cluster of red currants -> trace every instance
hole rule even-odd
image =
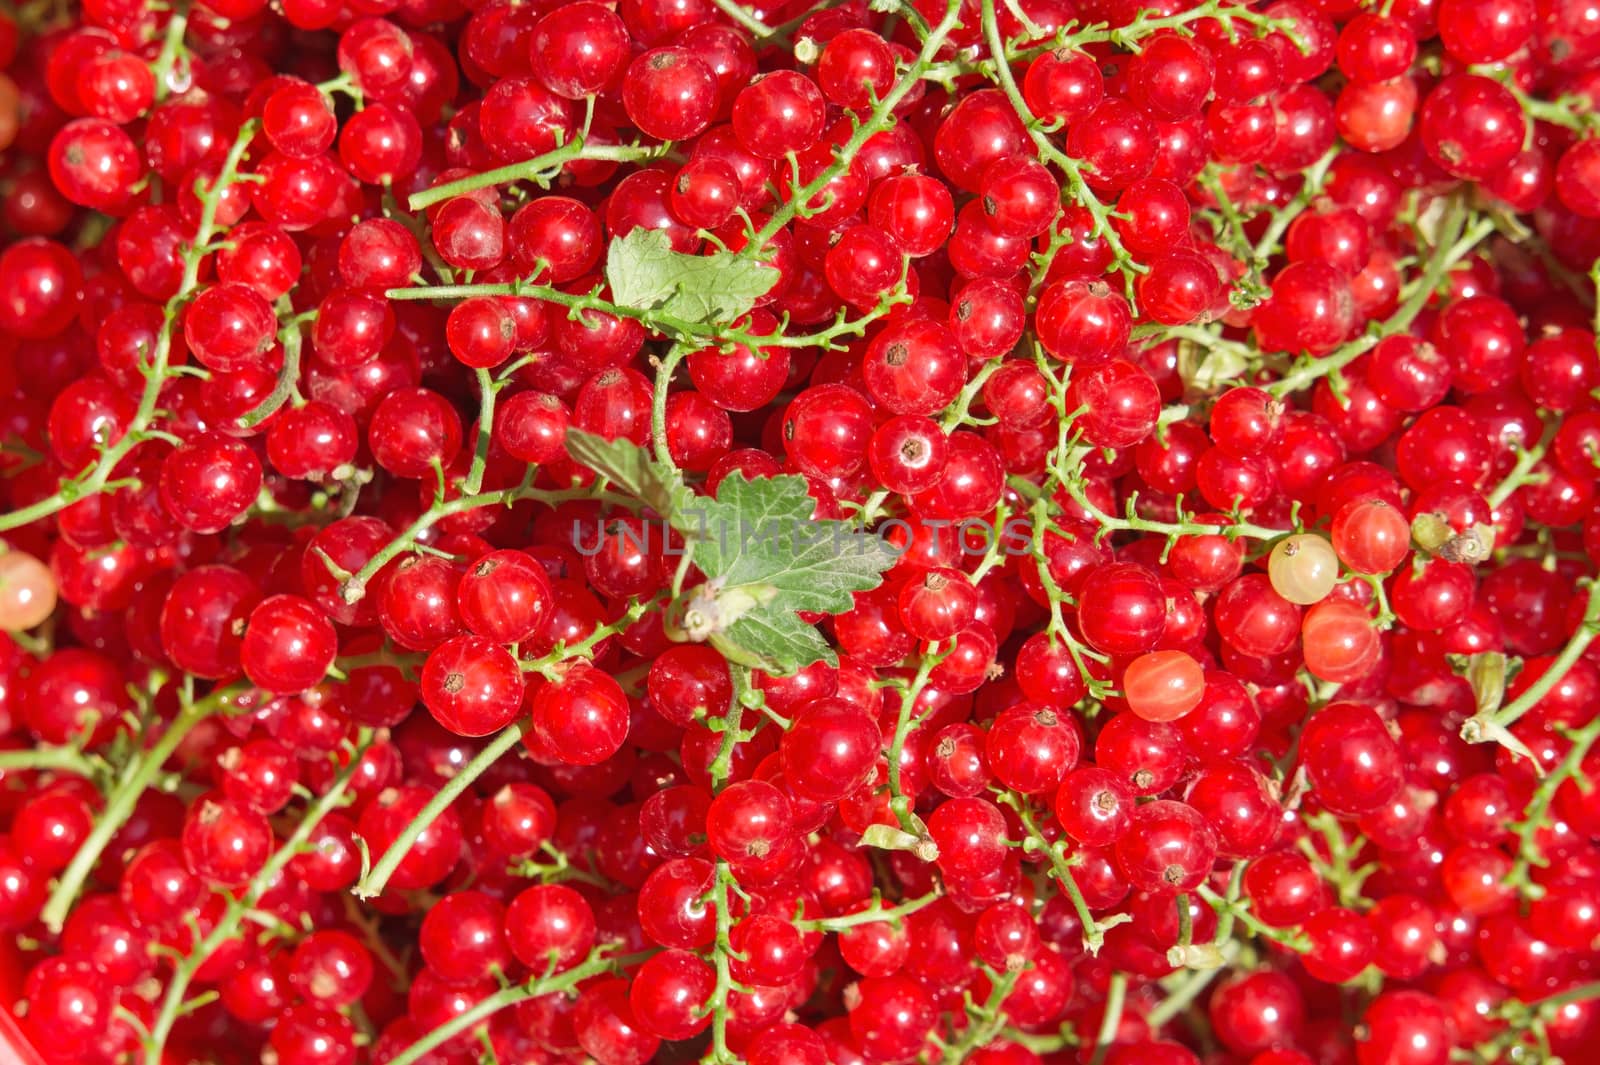
[[[620,1065],[701,1061],[716,1065],[1511,1065],[1582,1060],[1600,1041],[1600,363],[1593,324],[1600,255],[1600,0],[275,0],[86,0],[0,8],[0,981],[26,1055],[50,1065]]]

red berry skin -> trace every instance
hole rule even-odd
[[[634,976],[628,994],[633,1016],[642,1029],[658,1038],[676,1041],[693,1037],[711,1023],[711,1015],[703,1009],[715,989],[716,975],[713,969],[697,955],[689,951],[673,949],[662,951],[647,960]]]
[[[786,783],[799,796],[820,802],[836,801],[857,787],[870,772],[881,745],[882,737],[875,722],[851,704],[839,699],[828,698],[812,702],[798,709],[794,724],[779,742]]]
[[[421,691],[425,705],[442,727],[456,735],[474,737],[498,732],[521,715],[524,687],[521,668],[508,650],[488,640],[473,635],[459,635],[446,640],[431,651],[423,668]]]
[[[1458,73],[1446,77],[1433,88],[1421,107],[1419,129],[1422,143],[1431,160],[1455,176],[1481,181],[1505,165],[1521,149],[1527,120],[1510,91],[1493,80],[1475,75]]]
[[[1004,818],[994,804],[984,799],[974,797],[952,799],[940,804],[929,817],[929,831],[939,848],[938,866],[947,876],[964,880],[976,879],[994,867],[1004,857],[1006,829]]]
[[[535,743],[568,765],[597,765],[617,752],[628,735],[630,713],[627,698],[615,679],[582,661],[573,664],[561,678],[533,688],[530,695],[532,714],[532,734],[525,742]]]
[[[943,409],[956,397],[965,381],[965,360],[949,330],[942,323],[914,319],[886,327],[869,345],[863,364],[863,376],[869,391],[881,405],[896,414],[930,416]]]
[[[1303,930],[1312,947],[1303,957],[1303,963],[1311,976],[1326,983],[1342,983],[1356,976],[1372,962],[1376,949],[1376,942],[1365,921],[1356,913],[1346,908],[1334,906],[1322,909],[1305,923]]]
[[[1049,707],[1020,703],[1001,712],[991,727],[986,743],[986,761],[1002,783],[1023,793],[1053,792],[1078,761],[1082,740],[1076,720]]]
[[[528,888],[516,896],[506,907],[504,924],[506,941],[513,955],[523,964],[559,972],[577,965],[592,947],[596,933],[595,915],[589,903],[570,887],[560,884],[543,884]]]
[[[1079,590],[1079,623],[1085,639],[1096,649],[1115,654],[1132,655],[1152,649],[1165,627],[1165,597],[1156,578],[1147,569],[1132,563],[1114,563],[1094,569]]]
[[[528,39],[531,70],[534,76],[550,91],[568,99],[577,100],[615,85],[622,74],[629,56],[627,31],[622,19],[609,9],[597,3],[583,2],[564,5],[551,11],[538,21]]]
[[[1268,968],[1238,977],[1218,988],[1212,995],[1208,1010],[1214,1031],[1227,1048],[1240,1055],[1257,1053],[1275,1046],[1296,1041],[1305,1022],[1306,1008],[1301,992],[1287,976]]]
[[[666,47],[653,49],[634,58],[623,79],[623,102],[632,123],[648,135],[661,140],[684,140],[703,132],[709,124],[717,103],[716,73],[700,58],[685,48]]]
[[[512,644],[523,642],[541,630],[554,605],[554,594],[545,571],[525,553],[507,550],[493,552],[481,558],[462,575],[457,592],[457,605],[464,623],[475,633],[495,643]]]
[[[85,961],[60,956],[40,962],[27,975],[23,990],[30,1007],[26,1020],[26,1031],[35,1045],[48,1047],[57,1060],[71,1060],[79,1055],[88,1056],[93,1041],[111,1022],[113,1007],[112,989],[107,978]]]
[[[1335,703],[1313,714],[1301,737],[1300,758],[1322,805],[1349,816],[1374,810],[1391,800],[1404,785],[1403,762],[1399,747],[1374,709],[1354,703]]]
[[[258,871],[269,855],[274,839],[271,828],[264,815],[216,795],[201,798],[191,807],[183,828],[182,845],[185,861],[195,874],[222,885],[235,887],[245,884]]]
[[[262,471],[259,458],[243,444],[216,433],[209,433],[175,448],[162,463],[159,482],[161,503],[169,514],[183,527],[197,533],[217,533],[228,527],[256,501],[262,482]]]
[[[406,853],[389,882],[389,886],[402,890],[412,890],[431,886],[443,880],[453,869],[460,858],[463,841],[460,821],[453,809],[448,808],[428,825]],[[417,785],[387,789],[365,805],[358,819],[357,831],[370,853],[382,855],[433,797],[433,793]]]
[[[299,596],[279,595],[266,599],[252,611],[240,648],[241,666],[248,677],[261,688],[280,694],[293,694],[307,690],[321,681],[333,664],[338,651],[338,639],[333,625],[313,603]]]
[[[1159,800],[1138,808],[1128,829],[1116,844],[1117,866],[1138,889],[1149,891],[1190,891],[1206,878],[1217,856],[1218,844],[1216,834],[1192,807],[1169,800]]]
[[[236,569],[224,566],[202,566],[180,576],[168,592],[160,617],[161,644],[167,655],[180,669],[204,678],[221,678],[239,670],[243,629],[252,611],[260,600],[260,592],[254,581]]]
[[[424,915],[417,944],[428,967],[443,979],[456,985],[465,985],[491,978],[496,968],[503,970],[511,963],[512,956],[504,936],[506,910],[500,902],[478,891],[465,891],[445,896]]]
[[[353,1065],[357,1058],[355,1026],[340,1013],[327,1005],[303,1004],[290,1008],[280,1015],[273,1027],[269,1042],[282,1063],[313,1063],[317,1065]]]
[[[1457,1039],[1456,1027],[1445,1006],[1438,998],[1420,991],[1404,990],[1387,990],[1369,1004],[1363,1016],[1365,1038],[1357,1043],[1356,1054],[1359,1065],[1441,1065],[1450,1060],[1450,1052]]]

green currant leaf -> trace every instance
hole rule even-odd
[[[837,666],[837,656],[814,626],[806,624],[798,614],[781,610],[745,614],[729,622],[722,630],[711,633],[708,641],[730,661],[784,676],[819,660]]]
[[[815,505],[803,477],[786,476],[749,480],[737,472],[722,481],[716,498],[701,498],[670,516],[673,526],[691,543],[695,563],[708,579],[690,595],[684,611],[685,629],[694,638],[708,638],[731,659],[784,675],[819,660],[836,663],[836,657],[815,629],[797,617],[797,612],[841,613],[854,607],[853,593],[876,587],[897,555],[879,537],[858,531],[850,522],[812,519]]]
[[[817,630],[799,617],[798,612],[839,613],[853,609],[855,592],[874,589],[898,556],[886,542],[846,521],[813,519],[815,505],[803,476],[782,476],[751,480],[736,472],[720,482],[717,497],[699,496],[686,486],[677,470],[654,459],[646,450],[627,440],[611,440],[570,428],[565,443],[573,458],[660,513],[683,538],[693,562],[707,580],[685,592],[673,606],[668,627],[691,641],[709,641],[732,661],[784,676],[822,659],[834,665],[838,658]]]
[[[674,251],[665,232],[639,227],[610,243],[605,270],[613,302],[620,306],[649,311],[687,323],[720,326],[746,313],[778,281],[779,272],[764,264],[726,251],[716,251],[704,256]]]
[[[765,585],[775,586],[783,605],[789,610],[839,613],[853,608],[853,593],[877,587],[883,571],[895,562],[895,551],[877,536],[859,531],[851,522],[811,518],[815,507],[804,477],[790,475],[749,480],[737,472],[722,480],[715,498],[696,499],[690,522],[674,523],[685,536],[696,539],[695,562],[709,578],[722,581],[725,589]]]
[[[569,427],[565,439],[566,450],[573,459],[609,480],[613,485],[664,515],[694,496],[683,484],[677,471],[654,460],[646,450],[626,439],[609,440],[599,435]]]

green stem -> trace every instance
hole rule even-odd
[[[1252,250],[1251,263],[1258,270],[1267,264],[1290,225],[1321,191],[1328,170],[1340,151],[1335,146],[1327,151],[1306,170],[1301,188],[1286,208],[1275,212],[1272,216],[1268,226]]]
[[[920,657],[917,673],[901,690],[901,702],[894,731],[887,756],[890,804],[903,831],[931,843],[927,829],[911,810],[911,798],[903,792],[901,763],[904,746],[911,732],[921,720],[914,713],[917,700],[928,683],[931,673],[944,656],[931,647]]]
[[[1095,234],[1105,240],[1124,279],[1129,303],[1133,303],[1133,275],[1145,269],[1134,262],[1110,221],[1110,210],[1090,188],[1084,177],[1083,165],[1060,150],[1048,134],[1041,129],[1037,118],[1031,111],[1011,71],[1004,42],[1000,32],[994,0],[982,0],[980,12],[982,30],[992,61],[993,79],[1006,96],[1012,108],[1025,127],[1041,159],[1054,164],[1067,176],[1071,201],[1087,209],[1095,221]]]
[[[226,912],[213,930],[196,944],[188,954],[177,961],[167,987],[160,1010],[144,1042],[144,1065],[162,1065],[166,1040],[174,1023],[183,1014],[187,989],[198,969],[226,943],[237,937],[240,923],[275,883],[288,864],[303,848],[320,822],[342,804],[345,792],[359,765],[371,736],[364,734],[348,762],[328,789],[305,813],[290,836],[268,859],[252,879],[242,895],[230,901]]]
[[[365,596],[368,584],[388,563],[412,547],[423,533],[444,518],[483,507],[511,504],[519,499],[541,498],[547,494],[534,490],[510,489],[486,493],[464,494],[454,499],[438,500],[363,565],[361,569],[347,578],[341,588],[341,595],[347,603],[357,603]],[[492,388],[486,395],[486,413],[492,418]],[[573,498],[592,498],[594,493],[585,491],[576,494]],[[463,492],[470,487],[464,480]]]
[[[1231,540],[1242,538],[1271,541],[1288,534],[1290,530],[1267,527],[1248,522],[1238,522],[1225,525],[1216,525],[1200,522],[1167,522],[1143,518],[1136,513],[1136,499],[1129,498],[1126,517],[1111,516],[1102,511],[1092,502],[1080,481],[1063,479],[1062,485],[1075,502],[1087,510],[1094,521],[1102,530],[1143,532],[1163,536],[1172,539],[1185,536],[1219,535]]]
[[[1542,1013],[1552,1015],[1563,1006],[1600,997],[1600,982],[1590,982],[1530,1003],[1536,1009]]]
[[[944,1047],[940,1065],[959,1065],[968,1060],[972,1052],[988,1044],[1004,1030],[1008,1019],[1004,1010],[1005,1001],[1015,988],[1021,976],[1021,970],[1005,972],[991,977],[990,993],[981,1005],[969,1002],[967,1006],[968,1024],[960,1039]]]
[[[676,470],[676,465],[671,456],[666,425],[668,394],[672,378],[678,366],[688,353],[681,345],[675,344],[657,364],[652,399],[651,426],[651,440],[656,460],[669,469]]]
[[[776,31],[748,10],[737,0],[713,0],[716,7],[738,24],[746,29],[759,40],[773,36]]]
[[[1116,922],[1101,923],[1095,919],[1072,874],[1072,863],[1065,853],[1065,845],[1061,840],[1051,844],[1045,840],[1037,823],[1028,809],[1026,799],[1004,792],[1000,798],[1015,810],[1028,837],[1024,844],[1044,853],[1050,861],[1052,874],[1069,899],[1082,926],[1085,946],[1091,955],[1097,954],[1104,941],[1104,930]]]
[[[0,773],[16,771],[53,771],[68,772],[87,778],[93,779],[99,768],[91,758],[72,747],[40,746],[32,749],[0,751]]]
[[[647,600],[633,600],[621,616],[614,621],[598,626],[584,638],[571,644],[559,643],[548,653],[537,658],[520,660],[519,667],[524,672],[537,672],[549,679],[556,679],[563,663],[570,659],[579,657],[592,658],[595,647],[606,638],[623,632],[660,601],[660,596]]]
[[[1103,1013],[1093,1053],[1090,1059],[1090,1065],[1101,1065],[1110,1047],[1114,1043],[1124,1009],[1127,984],[1127,975],[1120,971],[1112,973],[1109,985]]]
[[[502,184],[528,180],[541,188],[547,187],[567,163],[578,160],[625,162],[655,159],[667,154],[672,145],[589,145],[581,135],[567,144],[535,158],[502,166],[419,191],[409,197],[408,206],[414,212],[460,195]]]
[[[1600,631],[1600,579],[1591,583],[1585,613],[1577,629],[1545,672],[1507,706],[1488,714],[1481,711],[1466,720],[1461,727],[1461,737],[1471,743],[1503,739],[1506,729],[1517,721],[1559,683]]]
[[[845,143],[834,151],[834,160],[811,181],[797,189],[791,189],[787,198],[772,214],[760,230],[751,237],[741,254],[751,258],[759,255],[774,235],[782,229],[837,177],[846,172],[869,139],[895,123],[894,109],[921,80],[923,71],[930,65],[960,21],[961,0],[947,0],[946,10],[940,22],[932,28],[909,68],[873,107],[867,119],[859,124]]]
[[[180,55],[184,50],[184,39],[187,28],[188,11],[186,4],[176,7],[173,11],[164,34],[161,48],[151,68],[155,84],[155,103],[162,103],[171,93],[170,81],[173,70]]]
[[[1493,231],[1493,221],[1479,219],[1463,230],[1467,213],[1464,203],[1457,197],[1452,197],[1440,226],[1440,237],[1422,274],[1403,303],[1379,328],[1345,344],[1326,356],[1301,360],[1283,377],[1267,386],[1267,391],[1276,397],[1282,398],[1312,386],[1319,380],[1348,365],[1377,344],[1380,339],[1404,331],[1434,296],[1438,287],[1455,264]]]
[[[216,214],[222,193],[238,179],[238,168],[254,136],[258,124],[253,120],[244,122],[214,182],[202,195],[202,211],[193,242],[182,248],[184,268],[177,292],[167,302],[136,410],[122,436],[105,447],[91,469],[63,483],[55,494],[24,507],[0,514],[0,531],[21,527],[55,513],[85,497],[107,490],[115,467],[141,440],[158,412],[160,394],[169,374],[169,359],[181,309],[199,286],[201,266],[207,255],[206,250],[216,232]],[[174,15],[174,22],[182,22],[183,15]]]
[[[1538,479],[1532,472],[1546,454],[1559,426],[1559,420],[1555,420],[1544,427],[1540,440],[1531,448],[1519,449],[1517,460],[1513,468],[1506,476],[1486,497],[1491,506],[1497,507],[1504,503],[1517,489]]]
[[[1245,903],[1237,898],[1236,889],[1230,889],[1230,897],[1221,896],[1208,885],[1202,884],[1196,891],[1219,915],[1219,928],[1216,942],[1220,944],[1231,933],[1234,922],[1242,923],[1255,936],[1273,941],[1298,952],[1304,952],[1309,949],[1310,943],[1298,933],[1267,925],[1250,913]]]
[[[61,875],[41,914],[41,921],[53,932],[59,932],[80,891],[106,847],[131,814],[137,801],[156,780],[166,762],[196,725],[217,709],[220,700],[210,697],[189,706],[178,714],[151,748],[135,756],[125,768],[92,830]]]
[[[713,791],[720,791],[731,772],[733,756],[738,743],[742,740],[742,725],[745,700],[755,693],[748,667],[730,663],[731,678],[733,683],[733,700],[728,712],[723,718],[723,726],[717,755],[713,759],[708,769]]]
[[[885,922],[893,923],[906,916],[924,908],[942,897],[942,893],[936,890],[925,895],[888,907],[883,907],[880,900],[875,900],[872,906],[863,910],[834,917],[796,920],[795,924],[799,929],[826,933],[836,932],[866,924]]]
[[[478,505],[487,505],[483,497],[463,497],[436,504],[418,517],[404,530],[381,549],[356,573],[351,575],[341,587],[340,593],[345,602],[352,604],[359,602],[365,597],[368,584],[388,563],[412,547],[419,536],[443,518]]]
[[[1186,972],[1181,983],[1166,993],[1160,1002],[1146,1015],[1145,1019],[1153,1033],[1185,1011],[1223,970],[1217,967]]]
[[[298,384],[303,343],[303,335],[300,320],[290,322],[280,335],[284,354],[284,363],[273,391],[255,408],[238,418],[238,424],[245,428],[252,428],[260,424],[277,412],[293,396],[298,395]],[[287,295],[279,300],[276,310],[280,317],[292,313],[292,306]]]
[[[1548,865],[1536,843],[1538,831],[1546,825],[1546,815],[1561,786],[1569,779],[1576,779],[1581,786],[1595,787],[1595,783],[1581,774],[1582,763],[1600,737],[1600,715],[1568,735],[1571,746],[1559,764],[1541,779],[1516,826],[1518,842],[1515,864],[1506,881],[1517,886],[1529,897],[1537,897],[1543,894],[1543,888],[1530,881],[1531,867]]]
[[[504,1009],[517,1003],[551,994],[572,992],[586,980],[612,970],[620,960],[607,959],[598,949],[583,961],[573,967],[558,973],[548,974],[524,984],[505,988],[476,1003],[472,1008],[452,1018],[423,1036],[389,1061],[387,1065],[412,1065],[446,1042]]]
[[[480,408],[477,425],[473,457],[466,477],[461,484],[461,495],[472,496],[480,492],[491,445],[494,412],[497,392],[501,386],[495,382],[488,369],[476,368],[475,377],[480,393]]]
[[[716,865],[711,895],[708,904],[715,907],[715,936],[712,953],[716,977],[715,985],[706,1007],[712,1018],[711,1046],[705,1060],[716,1065],[731,1065],[739,1059],[731,1053],[727,1044],[728,996],[736,988],[731,973],[732,946],[731,941],[732,916],[728,889],[735,886],[732,874],[726,863],[719,860]]]
[[[390,879],[419,837],[478,777],[519,742],[527,728],[525,723],[519,721],[505,728],[458,772],[444,783],[393,842],[369,872],[353,889],[357,896],[364,899],[381,895]]]

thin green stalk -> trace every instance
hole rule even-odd
[[[1111,976],[1100,1027],[1097,1034],[1094,1050],[1090,1060],[1090,1065],[1101,1065],[1115,1038],[1121,1022],[1127,987],[1127,975],[1118,970]]]
[[[1548,812],[1561,786],[1568,780],[1577,780],[1580,786],[1591,790],[1597,785],[1581,773],[1582,764],[1590,751],[1600,739],[1600,715],[1584,726],[1567,734],[1571,745],[1559,764],[1542,778],[1526,806],[1522,817],[1515,826],[1518,843],[1515,864],[1505,880],[1521,889],[1524,895],[1537,898],[1543,894],[1543,888],[1530,880],[1532,867],[1548,865],[1537,844],[1538,832],[1546,825]]]
[[[661,157],[670,151],[671,145],[592,145],[579,135],[568,143],[538,157],[481,172],[417,192],[408,198],[408,207],[414,212],[457,196],[497,185],[528,180],[544,189],[568,162],[580,160],[623,162],[643,161]]]
[[[497,393],[502,385],[494,380],[488,369],[476,368],[475,377],[480,392],[480,405],[473,456],[467,475],[461,485],[461,495],[472,496],[480,492],[491,446],[494,411]]]
[[[457,773],[441,785],[436,793],[396,838],[374,866],[352,890],[362,899],[379,896],[420,835],[482,774],[520,741],[527,727],[525,722],[520,721],[507,726]]]
[[[306,844],[319,823],[342,804],[349,783],[358,770],[362,755],[371,739],[370,734],[364,734],[346,766],[341,770],[328,790],[309,807],[293,832],[268,859],[252,879],[243,894],[229,902],[228,908],[213,930],[197,943],[188,954],[177,961],[165,992],[159,1012],[144,1041],[144,1065],[162,1065],[166,1040],[174,1023],[183,1015],[187,990],[199,968],[225,944],[237,937],[240,923],[273,885],[290,862]]]
[[[738,0],[712,0],[718,9],[759,39],[771,37],[776,31],[751,12]]]
[[[1219,947],[1231,939],[1234,923],[1241,923],[1255,936],[1273,941],[1299,952],[1309,950],[1309,942],[1298,932],[1275,928],[1264,923],[1249,912],[1248,903],[1240,898],[1245,863],[1240,863],[1236,867],[1226,896],[1220,895],[1208,885],[1202,884],[1196,889],[1199,896],[1217,912],[1219,918],[1217,934],[1213,942]]]
[[[890,805],[903,831],[931,844],[926,828],[912,811],[910,798],[904,793],[902,781],[901,754],[911,732],[920,720],[915,714],[916,702],[927,685],[932,671],[944,657],[931,646],[920,658],[917,671],[912,680],[901,688],[901,703],[887,757],[890,799]]]
[[[1377,328],[1321,357],[1302,359],[1281,378],[1265,387],[1274,397],[1283,398],[1312,386],[1319,380],[1348,365],[1374,346],[1384,337],[1396,334],[1406,329],[1434,296],[1437,289],[1455,264],[1493,231],[1493,221],[1480,219],[1465,227],[1467,213],[1465,205],[1458,197],[1452,197],[1440,226],[1440,237],[1421,275],[1400,307]]]
[[[688,353],[681,345],[675,344],[657,363],[652,399],[651,426],[651,440],[656,460],[669,469],[676,469],[676,464],[671,455],[666,424],[668,395],[672,378],[678,366]]]
[[[279,334],[284,354],[283,366],[274,389],[254,409],[239,417],[238,424],[246,429],[259,425],[279,410],[293,397],[298,396],[298,385],[303,344],[302,322],[306,319],[293,315],[292,303],[287,295],[279,299],[275,309],[281,319],[286,316],[290,318]]]
[[[506,493],[497,492],[478,495],[464,495],[455,499],[438,501],[386,544],[354,574],[344,581],[339,592],[346,603],[358,603],[365,597],[368,584],[387,564],[412,547],[423,533],[446,517],[480,507],[498,504],[506,500]]]
[[[857,126],[848,140],[834,151],[834,161],[803,187],[790,190],[787,199],[774,210],[765,224],[751,238],[741,254],[752,257],[759,255],[773,236],[781,230],[836,178],[848,169],[869,139],[895,123],[894,109],[922,79],[922,73],[930,65],[960,21],[961,0],[947,0],[946,10],[939,23],[932,28],[908,69],[873,107],[868,117]]]
[[[560,642],[548,653],[536,658],[520,660],[518,664],[523,672],[537,672],[549,679],[556,679],[567,661],[574,658],[591,658],[597,645],[605,639],[623,632],[648,611],[662,601],[659,596],[646,600],[632,600],[623,614],[614,621],[598,626],[584,638],[569,644]]]
[[[708,769],[713,791],[720,791],[731,773],[733,756],[738,743],[745,738],[742,728],[743,711],[748,708],[756,708],[764,703],[764,696],[753,686],[750,668],[730,662],[733,697],[731,705],[722,722],[723,726],[717,755],[713,759]]]
[[[925,895],[888,907],[883,906],[881,900],[875,899],[873,904],[866,909],[833,917],[795,920],[795,924],[799,929],[826,933],[836,932],[866,924],[885,922],[896,923],[902,918],[926,907],[942,897],[942,893],[936,890]]]
[[[1540,440],[1530,448],[1519,448],[1517,460],[1513,468],[1486,497],[1491,506],[1497,507],[1504,503],[1519,488],[1542,478],[1533,472],[1547,452],[1560,425],[1558,418],[1544,427]]]
[[[1187,971],[1182,981],[1178,986],[1166,992],[1161,1001],[1147,1013],[1145,1019],[1153,1033],[1183,1013],[1223,971],[1221,967]]]
[[[1504,743],[1509,736],[1508,729],[1557,685],[1585,651],[1600,631],[1600,579],[1590,583],[1589,594],[1584,615],[1576,630],[1545,672],[1508,705],[1491,713],[1478,712],[1463,722],[1460,732],[1463,739],[1472,743],[1494,740]]]
[[[476,1003],[472,1008],[452,1018],[423,1036],[389,1061],[387,1065],[412,1065],[436,1048],[502,1010],[517,1003],[551,994],[572,992],[584,981],[613,969],[621,961],[607,958],[600,949],[578,964],[559,973],[547,974],[524,984],[505,988]]]
[[[163,37],[162,46],[152,66],[152,72],[155,85],[155,103],[162,103],[171,93],[172,74],[179,58],[184,51],[184,39],[186,34],[188,17],[188,4],[174,7]]]
[[[138,800],[157,779],[165,763],[195,726],[217,710],[220,700],[210,697],[192,704],[178,714],[151,748],[134,756],[125,767],[92,830],[61,875],[41,914],[41,921],[53,932],[59,932],[80,891],[112,838],[128,819]]]
[[[1105,930],[1130,918],[1125,915],[1119,915],[1104,922],[1098,921],[1091,912],[1072,872],[1073,864],[1066,854],[1064,841],[1047,842],[1028,808],[1026,799],[1003,792],[1000,799],[1016,811],[1027,837],[1024,843],[1025,850],[1029,849],[1043,852],[1049,860],[1053,877],[1067,895],[1082,926],[1085,947],[1091,955],[1096,954],[1103,944]]]
[[[706,1007],[711,1017],[711,1045],[705,1060],[716,1065],[730,1065],[739,1060],[727,1046],[728,996],[736,988],[731,972],[732,947],[731,942],[732,915],[730,901],[730,888],[736,887],[731,871],[725,862],[719,860],[716,865],[709,905],[715,906],[715,936],[712,953],[716,978],[713,990]]]
[[[968,1002],[966,1009],[968,1024],[960,1039],[945,1046],[941,1058],[941,1065],[960,1065],[968,1059],[974,1051],[986,1045],[1000,1035],[1008,1022],[1004,1007],[1005,1000],[1015,988],[1021,976],[1021,971],[1010,971],[998,974],[990,973],[991,988],[983,1004]]]
[[[1325,181],[1327,172],[1340,150],[1336,147],[1332,147],[1306,169],[1300,190],[1285,208],[1274,213],[1266,229],[1252,250],[1251,265],[1258,270],[1267,264],[1287,230],[1294,220],[1319,194]]]
[[[1012,73],[999,27],[994,0],[982,0],[980,15],[983,34],[991,57],[993,79],[1005,95],[1033,141],[1040,158],[1058,167],[1067,177],[1071,201],[1087,209],[1095,221],[1095,233],[1107,242],[1119,270],[1124,276],[1126,294],[1131,305],[1134,301],[1133,276],[1146,269],[1135,262],[1124,246],[1117,231],[1110,223],[1110,210],[1090,188],[1084,176],[1084,165],[1061,150],[1040,127],[1039,121],[1031,111]]]
[[[1290,530],[1267,527],[1248,522],[1236,522],[1225,525],[1182,521],[1175,523],[1143,518],[1135,510],[1136,500],[1130,497],[1126,516],[1120,517],[1110,515],[1099,509],[1088,496],[1081,483],[1075,480],[1062,480],[1063,487],[1077,503],[1088,511],[1095,524],[1105,531],[1134,531],[1160,535],[1171,539],[1184,536],[1219,535],[1231,540],[1247,538],[1265,541],[1272,541],[1288,534]]]
[[[253,120],[244,122],[213,184],[202,196],[202,211],[193,242],[182,248],[184,268],[177,291],[167,302],[135,412],[121,438],[107,444],[92,468],[63,483],[56,493],[32,504],[0,514],[0,531],[17,528],[55,513],[84,498],[108,490],[117,465],[142,439],[157,414],[161,391],[169,375],[169,361],[182,307],[200,286],[200,269],[216,231],[216,214],[222,193],[238,179],[240,165],[258,124]]]
[[[93,759],[73,747],[40,746],[28,749],[0,751],[0,773],[16,771],[51,771],[68,772],[87,778],[93,778],[100,768]]]

